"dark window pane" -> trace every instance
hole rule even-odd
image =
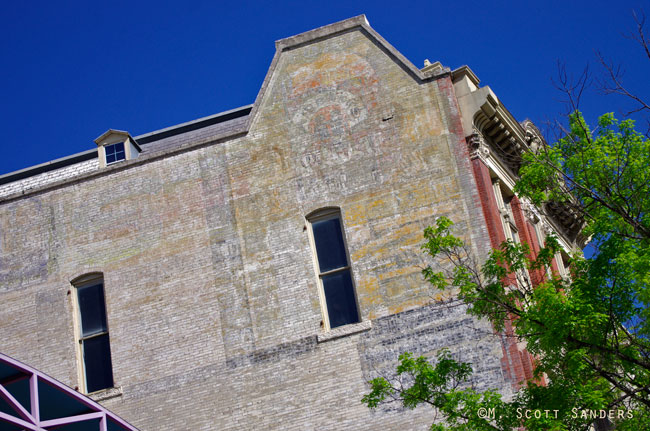
[[[324,272],[345,266],[347,266],[347,261],[340,222],[339,218],[328,219],[330,220],[315,221],[312,225],[320,272]]]
[[[323,286],[327,305],[330,327],[334,328],[342,325],[359,322],[359,318],[354,295],[354,291],[350,271],[346,270],[340,272],[322,277]]]
[[[125,159],[124,143],[118,143],[114,144],[105,146],[106,159],[106,163],[109,164],[121,160]]]
[[[86,376],[86,380],[87,392],[93,392],[102,389],[113,387],[113,381],[112,368],[110,354],[109,338],[108,334],[98,336],[83,341],[84,361]]]
[[[94,334],[107,331],[106,316],[104,297],[103,284],[99,284],[88,286],[77,289],[78,293],[79,306],[81,317],[81,326],[82,338]]]

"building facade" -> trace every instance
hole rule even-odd
[[[425,407],[406,412],[394,404],[372,411],[360,403],[369,379],[393,371],[399,354],[406,351],[434,357],[441,348],[449,348],[457,358],[472,363],[477,389],[498,388],[508,397],[533,370],[530,355],[507,334],[495,334],[489,324],[466,316],[463,306],[450,306],[451,296],[431,291],[420,272],[429,263],[420,250],[423,230],[440,216],[451,218],[476,255],[483,256],[507,238],[529,242],[536,251],[546,230],[558,233],[567,253],[576,246],[577,228],[570,215],[547,216],[511,195],[518,164],[516,155],[544,142],[532,122],[518,123],[466,66],[453,71],[435,62],[419,70],[371,28],[363,15],[276,42],[276,54],[256,100],[252,105],[139,136],[111,129],[96,139],[96,149],[0,177],[0,351],[38,369],[95,400],[142,430],[248,430],[429,429],[434,411]]]

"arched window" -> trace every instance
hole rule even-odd
[[[111,356],[105,301],[103,277],[101,273],[92,273],[73,280],[77,328],[76,328],[79,350],[79,355],[82,368],[81,372],[82,378],[82,390],[89,393],[104,389],[113,387],[113,378]]]
[[[339,208],[325,208],[312,213],[307,217],[310,227],[310,236],[315,258],[315,266],[319,281],[320,293],[324,316],[325,330],[348,324],[360,322],[355,291],[340,212]]]

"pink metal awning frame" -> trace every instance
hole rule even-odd
[[[0,353],[0,363],[9,365],[17,371],[23,374],[19,377],[8,382],[0,382],[0,398],[4,399],[11,408],[15,411],[15,415],[0,412],[0,421],[14,425],[30,431],[48,431],[71,423],[87,422],[89,426],[88,430],[107,431],[107,420],[109,419],[125,431],[138,431],[137,429],[96,402],[39,371],[28,366],[10,357]],[[48,385],[86,406],[92,412],[46,420],[40,420],[40,400],[38,388],[39,381]],[[29,410],[18,401],[14,397],[4,385],[23,379],[29,379],[30,406]],[[99,419],[99,427],[93,422]]]

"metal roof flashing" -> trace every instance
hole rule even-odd
[[[0,175],[0,185],[7,184],[27,178],[43,173],[55,170],[99,157],[98,148],[102,145],[102,141],[113,134],[118,134],[129,138],[139,151],[146,150],[146,145],[166,138],[231,120],[232,119],[247,116],[252,108],[251,104],[204,117],[133,137],[127,132],[122,130],[110,129],[105,132],[94,140],[98,147],[93,149],[81,152],[15,171]]]

